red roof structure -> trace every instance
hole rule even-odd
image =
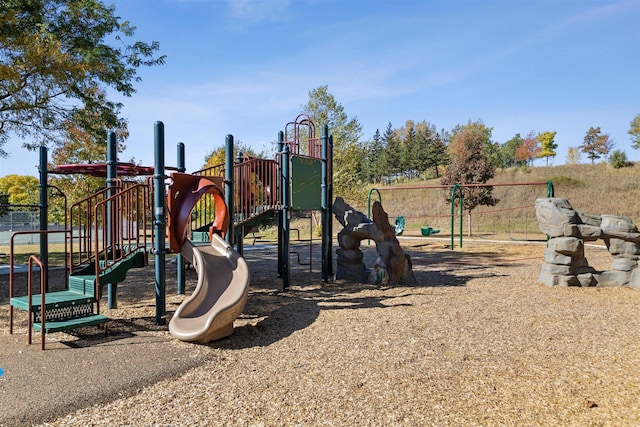
[[[107,173],[107,165],[103,163],[104,164],[73,164],[59,165],[49,171],[49,173],[56,174],[65,174],[63,175],[78,174],[89,175],[97,177],[106,177]],[[149,176],[154,174],[154,168],[149,166],[140,166],[132,163],[118,162],[116,166],[116,172],[117,176]]]

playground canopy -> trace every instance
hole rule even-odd
[[[71,164],[59,165],[54,168],[49,170],[48,172],[54,174],[63,174],[67,175],[74,174],[80,174],[89,175],[97,177],[107,177],[107,163],[91,163],[89,164]],[[131,163],[123,162],[116,162],[116,172],[118,176],[149,176],[154,174],[154,168],[150,166],[142,166]],[[173,169],[169,167],[165,167],[165,169]]]

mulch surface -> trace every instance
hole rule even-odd
[[[277,271],[275,248],[245,251],[252,275],[249,300],[232,336],[203,346],[174,340],[165,327],[155,325],[154,265],[131,271],[118,289],[119,309],[104,311],[112,320],[106,338],[100,327],[47,335],[45,352],[40,350],[40,334],[34,333],[34,343],[28,346],[25,313],[17,313],[14,334],[8,334],[8,276],[0,276],[0,366],[1,426],[26,425],[50,422],[54,425],[154,424],[157,416],[167,424],[185,423],[183,407],[173,419],[171,413],[146,413],[144,401],[159,400],[169,380],[178,395],[194,388],[179,388],[192,376],[201,384],[200,394],[225,399],[226,389],[206,390],[209,374],[228,386],[229,398],[207,406],[211,426],[236,419],[239,425],[327,424],[344,425],[367,419],[369,425],[510,425],[545,425],[626,425],[640,422],[640,373],[640,292],[626,288],[548,288],[537,283],[543,245],[467,244],[463,250],[449,251],[443,239],[401,239],[401,244],[412,257],[417,282],[397,287],[342,283],[323,284],[320,279],[319,246],[313,248],[313,266],[298,265],[292,255],[292,289],[283,293]],[[175,295],[175,264],[167,263],[167,320],[185,297]],[[280,408],[275,399],[284,393],[307,404]],[[611,260],[597,250],[589,260],[597,268]],[[377,256],[374,249],[363,244],[366,265],[372,266]],[[187,270],[187,295],[194,289],[196,281],[194,270]],[[309,260],[308,246],[294,246],[303,263]],[[51,286],[63,286],[63,273],[52,271]],[[242,381],[242,394],[229,384],[234,381]],[[26,275],[16,277],[22,292]]]

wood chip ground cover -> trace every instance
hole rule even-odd
[[[444,241],[411,239],[400,242],[413,259],[417,282],[397,287],[342,283],[321,284],[318,260],[310,274],[307,266],[298,266],[292,274],[292,290],[280,292],[273,251],[247,251],[246,257],[252,271],[251,293],[244,313],[237,321],[233,336],[205,346],[182,343],[171,339],[165,329],[153,327],[152,268],[133,273],[128,286],[121,286],[121,308],[108,314],[115,319],[115,333],[144,333],[168,339],[163,345],[192,348],[195,353],[207,353],[206,362],[118,399],[79,409],[44,425],[55,426],[120,425],[252,425],[387,426],[444,425],[640,425],[640,292],[627,288],[550,288],[537,283],[544,245],[466,244],[464,249],[446,250]],[[606,266],[610,259],[606,251],[594,249],[588,253],[590,264]],[[168,308],[172,312],[183,297],[168,295]],[[376,256],[373,249],[365,248],[365,262],[372,266]],[[68,341],[68,334],[52,334],[49,340]],[[192,272],[188,274],[188,292],[195,282]],[[89,337],[89,345],[95,345],[96,337]]]

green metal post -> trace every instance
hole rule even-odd
[[[289,266],[290,250],[290,225],[289,223],[290,217],[290,155],[288,145],[284,149],[282,157],[282,229],[283,241],[282,266],[283,290],[288,290],[290,282]]]
[[[328,190],[329,159],[328,156],[328,126],[325,124],[322,129],[321,139],[322,155],[321,197],[322,233],[322,251],[321,258],[322,270],[321,277],[324,282],[328,282],[329,277],[328,272],[328,262],[331,262],[331,236],[329,233],[329,223],[331,220],[331,214],[329,205]]]
[[[553,183],[552,181],[547,181],[547,197],[550,198],[555,197],[555,193]]]
[[[333,135],[329,135],[328,140],[328,165],[329,169],[328,180],[328,196],[329,204],[331,204],[333,200]],[[331,240],[333,235],[333,221],[330,213],[330,217],[328,221],[328,228],[327,232]],[[333,276],[333,263],[332,258],[330,255],[328,266],[328,276],[331,277]],[[330,240],[329,252],[332,250],[332,244]]]
[[[234,139],[232,135],[228,134],[225,139],[225,202],[230,218],[228,229],[225,240],[232,246],[234,243],[233,238],[235,217],[234,196],[234,160],[233,156],[234,144]]]
[[[451,229],[451,249],[454,250],[454,241],[455,231],[454,227],[455,203],[455,196],[456,190],[459,190],[460,198],[460,246],[462,249],[462,243],[463,239],[462,234],[462,228],[463,222],[462,218],[463,210],[463,195],[462,190],[459,184],[454,184],[452,188],[451,196],[450,200],[451,208],[451,217],[450,221]]]
[[[117,165],[117,144],[115,132],[109,131],[107,138],[106,180],[106,185],[108,190],[107,197],[116,195]],[[116,210],[113,202],[107,202],[106,210],[107,216],[105,223],[106,229],[106,235],[107,241],[104,242],[106,250],[116,250],[114,243],[114,233],[116,229],[114,222],[116,221]],[[117,283],[107,283],[108,305],[108,309],[117,309]]]
[[[164,125],[160,120],[154,123],[154,173],[153,177],[154,183],[154,221],[155,243],[154,251],[155,259],[155,281],[156,303],[156,315],[155,319],[156,325],[164,325],[166,321],[166,275],[165,266],[165,229],[166,225],[165,210],[165,202],[166,196],[164,182],[165,163],[164,152]]]
[[[176,258],[177,268],[177,295],[184,295],[185,291],[185,285],[186,281],[185,276],[185,263],[184,258],[181,253],[178,253]],[[185,147],[184,143],[180,142],[177,145],[177,168],[178,172],[184,173],[186,171],[185,162]]]
[[[243,245],[244,241],[243,230],[243,225],[236,230],[237,233],[236,238],[236,249],[239,254],[243,257]],[[241,168],[238,168],[238,174],[236,178],[240,186],[241,190],[239,193],[240,194],[239,201],[241,208],[245,202],[242,197],[248,196],[242,191],[247,187],[243,185],[243,178]],[[242,162],[243,153],[239,151],[237,154],[236,161],[237,164],[241,164]],[[247,218],[242,218],[241,220],[245,220]],[[248,176],[247,179],[251,179]]]
[[[39,226],[41,231],[46,231],[48,228],[48,177],[47,154],[47,148],[41,145],[39,151],[39,204],[39,212],[40,216],[39,221]],[[43,265],[43,271],[40,273],[44,275],[45,287],[46,291],[48,291],[48,237],[47,233],[42,233],[39,235],[40,259]]]
[[[277,219],[278,223],[277,232],[278,247],[277,252],[277,273],[278,277],[282,277],[282,270],[283,248],[283,240],[282,225],[284,221],[283,216],[283,212],[281,208],[277,214]],[[284,142],[284,132],[279,130],[278,134],[278,138],[277,149],[279,154],[278,159],[280,163],[279,166],[279,173],[282,173],[282,161]],[[282,193],[277,196],[280,198],[282,197]]]

